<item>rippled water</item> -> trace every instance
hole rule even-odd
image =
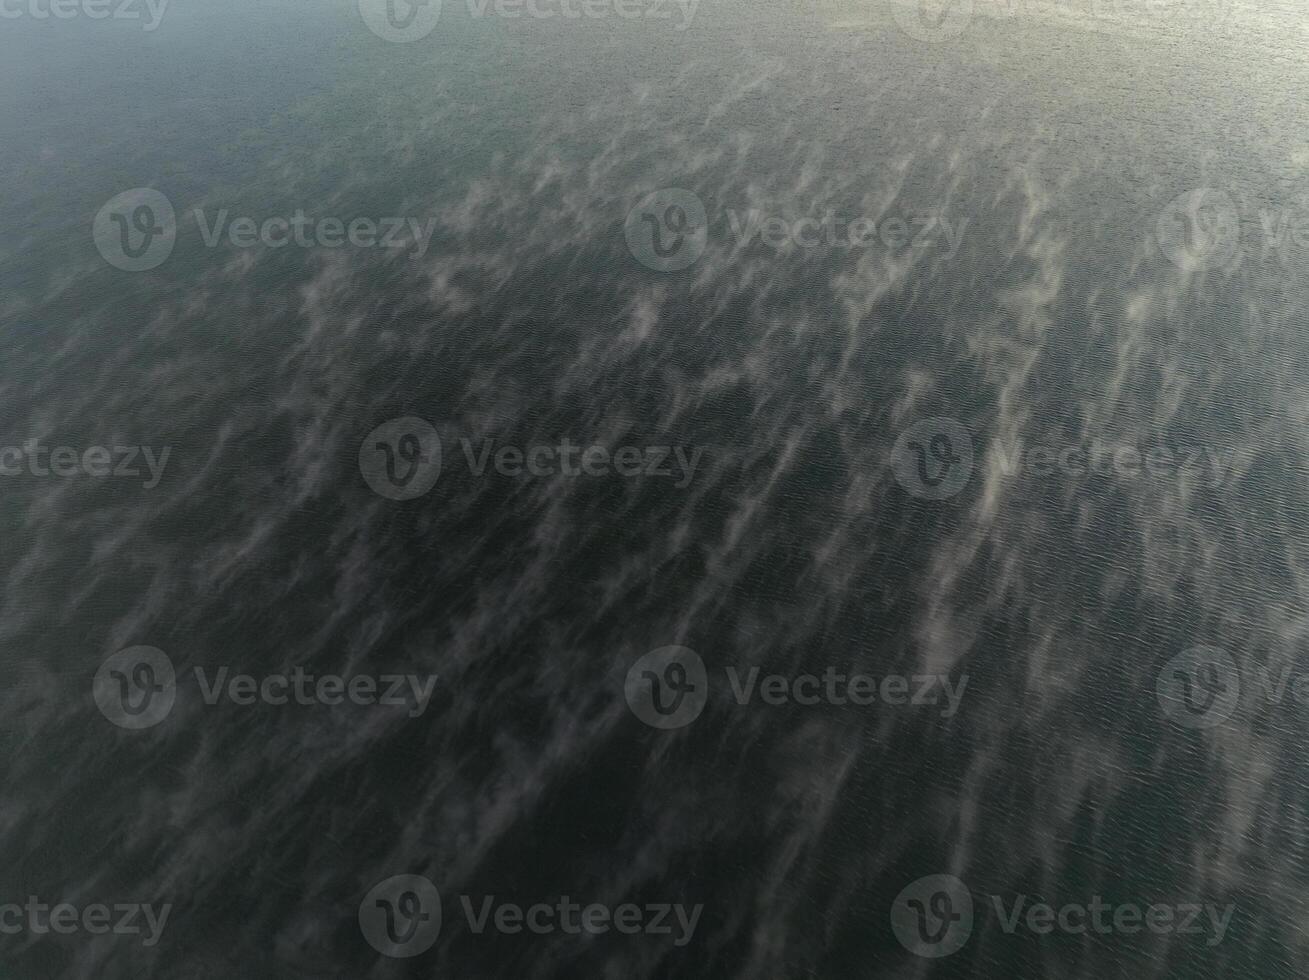
[[[0,910],[0,972],[13,977],[1288,977],[1305,972],[1306,821],[1306,478],[1309,136],[1303,127],[1309,18],[1294,4],[983,3],[963,22],[881,3],[702,0],[682,31],[678,19],[480,17],[447,0],[436,29],[416,43],[386,43],[348,2],[182,5],[151,31],[120,20],[18,18],[1,24],[0,448],[0,528],[7,560],[0,586],[1,902],[169,904],[160,935],[37,932]],[[691,933],[475,929],[485,899],[701,907]],[[238,217],[413,219],[431,237],[402,248],[205,244],[222,211]],[[204,698],[222,668],[232,675],[436,676],[401,706]],[[135,187],[156,189],[177,212],[173,252],[147,271],[116,268],[106,202]],[[404,874],[440,892],[440,930],[417,956],[377,948],[374,887]],[[1017,902],[1088,908],[1101,900],[1117,912],[1090,928],[1007,919]],[[136,698],[158,680],[170,700],[134,728],[110,669]],[[76,449],[68,476],[33,471],[23,445]],[[96,446],[137,475],[99,475]],[[1118,909],[1168,907],[1149,929]],[[676,721],[654,709],[689,684]],[[849,675],[875,678],[851,704]]]

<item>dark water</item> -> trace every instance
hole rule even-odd
[[[690,17],[511,18],[446,0],[434,31],[412,44],[382,41],[351,3],[176,3],[153,31],[117,18],[0,21],[0,339],[0,512],[0,748],[0,902],[170,906],[159,933],[41,932],[0,907],[0,974],[15,977],[1297,977],[1306,970],[1306,665],[1309,143],[1303,124],[1309,17],[1290,3],[989,3],[956,4],[939,23],[888,3],[702,1]],[[204,698],[219,669],[233,675],[435,676],[425,701],[393,705]],[[206,245],[220,211],[237,218],[414,220],[427,247]],[[489,895],[498,903],[700,907],[693,928],[516,931],[469,921]],[[132,188],[153,188],[176,210],[173,251],[142,272],[117,266],[106,203]],[[398,874],[425,877],[441,895],[441,921],[418,920],[420,950],[374,944],[383,910],[403,917],[423,882],[372,891]],[[1018,900],[1114,910],[1042,929],[1005,920]],[[734,696],[751,669],[814,681],[807,696]],[[35,472],[21,446],[76,449],[70,475]],[[823,677],[904,678],[855,705]],[[680,728],[652,708],[689,683]],[[102,475],[97,446],[138,475]],[[582,448],[604,446],[608,463],[581,470]],[[1156,906],[1155,929],[1121,910]],[[857,218],[877,228],[848,248]]]

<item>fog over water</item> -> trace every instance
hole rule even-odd
[[[448,0],[426,36],[393,44],[371,29],[378,4],[173,0],[151,31],[142,20],[15,16],[0,25],[0,620],[0,974],[6,977],[1009,978],[1286,978],[1307,971],[1309,619],[1309,130],[1309,14],[1293,3],[957,1],[940,10],[873,0],[671,0],[654,16],[519,17]],[[49,905],[152,904],[137,933],[31,929],[30,896]]]

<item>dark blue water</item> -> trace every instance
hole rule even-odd
[[[177,3],[153,31],[116,18],[0,21],[0,451],[0,657],[9,681],[0,686],[0,971],[11,977],[1296,977],[1304,971],[1305,780],[1306,472],[1309,142],[1303,132],[1305,14],[1287,4],[956,4],[941,21],[890,4],[701,2],[691,18],[507,17],[446,0],[431,34],[409,44],[381,40],[351,3]],[[485,900],[701,908],[687,932],[476,928]],[[220,669],[230,676],[436,677],[421,704],[203,696]],[[111,198],[138,187],[158,191],[175,212],[166,258],[139,272],[115,265]],[[34,930],[24,903],[169,905],[160,933]],[[408,946],[379,948],[378,929],[425,877],[442,899]],[[356,219],[384,225],[423,230],[402,248],[338,240]],[[310,245],[259,243],[259,226],[300,212]],[[1047,930],[1025,917],[1031,903],[1086,910],[1103,901],[1108,919],[1071,911]],[[650,706],[685,682],[689,701],[675,728]],[[736,687],[751,669],[789,679],[742,702]],[[864,705],[826,675],[873,677]],[[239,248],[225,229],[248,216],[257,243]]]

